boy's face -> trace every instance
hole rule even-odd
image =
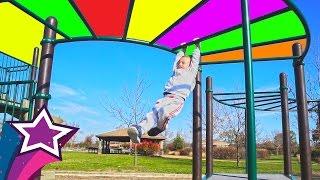
[[[191,57],[186,56],[182,56],[184,57],[181,57],[177,64],[177,69],[185,69],[189,67],[191,59],[189,58]]]

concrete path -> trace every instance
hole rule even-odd
[[[93,172],[71,171],[42,171],[42,180],[74,180],[72,179],[81,180],[87,180],[91,179],[98,180],[151,180],[149,179],[156,180],[188,180],[192,179],[192,174],[176,174],[154,173],[128,173],[106,172]],[[242,180],[247,179],[246,175],[242,174],[214,174],[209,180]],[[288,180],[288,178],[282,175],[276,174],[262,174],[257,176],[259,180]]]
[[[151,180],[149,179],[156,180],[189,180],[193,177],[192,176],[188,174],[173,174],[151,173],[119,173],[113,172],[107,173],[109,172],[90,172],[68,171],[58,171],[54,172],[50,171],[42,171],[43,176],[42,174],[41,180],[70,180],[74,179],[79,180],[93,180],[91,179],[98,180]]]

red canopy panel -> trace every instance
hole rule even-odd
[[[130,0],[73,0],[74,4],[75,4],[89,26],[89,30],[90,28],[96,36],[123,37],[125,32],[126,26],[126,22],[129,10],[130,4]]]

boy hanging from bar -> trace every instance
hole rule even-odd
[[[196,47],[193,53],[191,58],[185,54],[186,47],[182,48],[176,56],[173,66],[173,73],[169,80],[166,84],[163,94],[164,97],[158,100],[152,110],[152,111],[147,113],[145,117],[139,124],[131,126],[127,131],[129,136],[133,143],[140,143],[141,137],[146,131],[149,136],[156,136],[167,128],[168,121],[179,114],[183,106],[186,99],[193,90],[195,86],[195,79],[198,72],[200,57],[200,50],[199,43],[196,43]]]

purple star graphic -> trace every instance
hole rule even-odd
[[[16,122],[12,123],[13,127],[14,127],[22,134],[24,138],[20,152],[23,153],[31,151],[39,148],[45,150],[59,158],[60,156],[61,141],[63,141],[68,134],[75,130],[73,127],[66,126],[62,125],[54,124],[51,116],[46,108],[43,108],[40,112],[36,117],[33,122]]]
[[[41,118],[41,119],[37,125],[33,128],[29,128],[29,127],[24,128],[27,133],[30,134],[30,138],[28,142],[27,146],[30,146],[41,142],[42,143],[52,148],[53,150],[53,141],[52,137],[53,137],[60,133],[61,131],[50,129],[44,118]],[[47,133],[42,133],[45,132]]]
[[[57,161],[62,160],[61,153],[61,149],[68,141],[79,129],[79,128],[63,125],[53,123],[53,120],[49,112],[46,107],[42,107],[39,112],[39,113],[32,121],[16,122],[12,122],[11,125],[13,127],[20,133],[19,138],[22,143],[21,147],[17,147],[17,154],[11,166],[10,172],[8,174],[7,179],[33,179],[32,177],[37,174],[38,170],[42,168],[47,164]]]

